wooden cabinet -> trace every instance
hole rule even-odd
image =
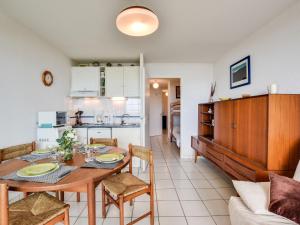
[[[124,71],[123,67],[106,67],[105,70],[106,88],[106,94],[104,94],[108,97],[123,97],[124,95],[124,82],[123,71]]]
[[[122,67],[105,67],[106,87],[105,86],[106,93],[106,97],[139,97],[140,95],[140,71],[138,66],[126,66]]]
[[[284,94],[277,94],[275,95],[265,95],[218,102],[214,103],[214,132],[213,139],[207,137],[200,134],[196,137],[192,137],[191,144],[196,151],[196,155],[203,155],[222,169],[236,179],[258,181],[268,180],[268,173],[273,172],[288,176],[292,176],[300,158],[300,95]],[[201,112],[199,111],[199,119]],[[202,109],[200,104],[199,109]]]
[[[216,102],[214,108],[215,109],[214,116],[215,121],[214,138],[215,142],[227,148],[232,148],[233,135],[232,131],[233,125],[233,102],[231,101],[224,101],[222,102]]]
[[[71,94],[72,96],[83,95],[86,93],[87,97],[89,95],[97,96],[99,94],[100,88],[100,67],[72,67],[71,88]]]

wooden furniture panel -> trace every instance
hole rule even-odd
[[[300,158],[300,95],[270,95],[269,100],[269,134],[268,143],[269,147],[268,158],[268,170],[295,170],[295,169]]]
[[[267,166],[267,125],[268,101],[267,96],[260,96],[251,98],[235,100],[233,104],[234,104],[234,109],[233,136],[233,143],[232,150],[238,154],[246,157],[250,160],[258,163],[265,167]]]
[[[215,121],[214,138],[215,142],[227,148],[232,148],[232,140],[233,136],[232,135],[233,115],[233,102],[231,101],[223,101],[221,102],[216,102],[214,108],[214,117]]]

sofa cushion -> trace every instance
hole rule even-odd
[[[267,215],[272,214],[268,211],[269,201],[269,196],[270,182],[261,182],[257,183],[246,181],[241,181],[233,180],[234,187],[245,204],[254,214],[263,214]]]
[[[270,201],[269,210],[274,213],[289,219],[299,224],[300,224],[300,182],[297,181],[290,178],[271,173],[270,178],[271,185],[270,186]]]

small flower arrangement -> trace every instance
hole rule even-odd
[[[71,128],[67,128],[63,133],[61,138],[57,139],[57,141],[59,145],[59,152],[60,150],[63,154],[64,160],[67,161],[72,159],[73,157],[73,147],[76,142],[77,139],[76,132],[75,130]]]

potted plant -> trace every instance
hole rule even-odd
[[[59,145],[59,151],[61,151],[63,155],[64,161],[72,160],[73,156],[73,147],[76,142],[77,138],[75,130],[71,128],[67,128],[63,133],[61,138],[57,139],[57,141]]]

